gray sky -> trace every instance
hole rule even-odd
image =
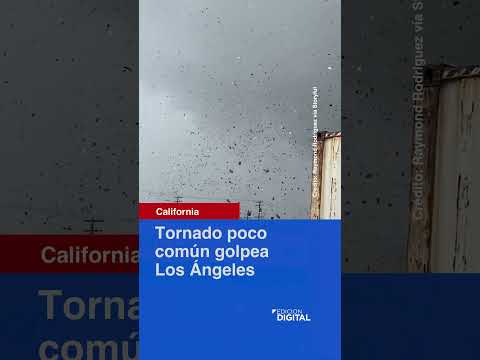
[[[180,0],[174,1],[140,0],[140,201],[154,201],[172,199],[175,195],[184,196],[186,201],[240,200],[243,214],[249,209],[254,210],[256,200],[264,201],[265,217],[307,218],[310,199],[311,145],[312,118],[311,114],[312,86],[319,87],[320,129],[340,130],[340,0],[301,0],[295,1],[271,0],[254,1]]]

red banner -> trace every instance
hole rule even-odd
[[[0,235],[0,273],[126,273],[138,271],[138,235],[118,235],[96,234],[94,235]],[[139,205],[139,219],[240,219],[240,203],[143,203]]]
[[[1,247],[0,256],[0,273],[121,273],[138,271],[138,235],[0,235],[0,242]]]
[[[166,219],[189,220],[222,219],[230,219],[236,220],[240,218],[240,203],[139,203],[139,219]]]

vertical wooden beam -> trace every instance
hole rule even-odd
[[[315,162],[315,157],[312,161],[312,183],[311,198],[310,219],[320,219],[321,194],[322,174],[322,170],[324,154],[324,148],[325,140],[327,133],[326,131],[317,133],[317,154],[316,165]]]
[[[423,127],[418,121],[414,121],[411,162],[410,201],[410,211],[409,232],[407,248],[408,272],[431,272],[431,249],[433,200],[435,177],[435,167],[437,130],[440,86],[443,70],[443,66],[437,67],[427,67],[424,76]],[[414,112],[414,117],[419,114]]]

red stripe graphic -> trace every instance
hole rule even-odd
[[[176,219],[180,220],[187,219],[192,220],[215,219],[231,219],[235,220],[240,218],[240,203],[139,203],[139,219]]]
[[[138,235],[0,235],[0,242],[2,249],[0,256],[0,272],[5,273],[125,273],[138,271]]]

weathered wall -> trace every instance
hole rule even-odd
[[[318,136],[317,158],[313,160],[312,188],[311,211],[311,219],[341,219],[341,134],[336,132],[335,133],[321,132]]]
[[[436,154],[435,181],[434,197],[433,201],[431,271],[447,272],[480,271],[480,244],[478,240],[480,233],[480,223],[478,219],[480,212],[480,141],[480,77],[474,77],[443,82],[440,93]]]
[[[326,138],[324,146],[321,187],[320,218],[323,219],[341,219],[341,136],[334,136]]]

